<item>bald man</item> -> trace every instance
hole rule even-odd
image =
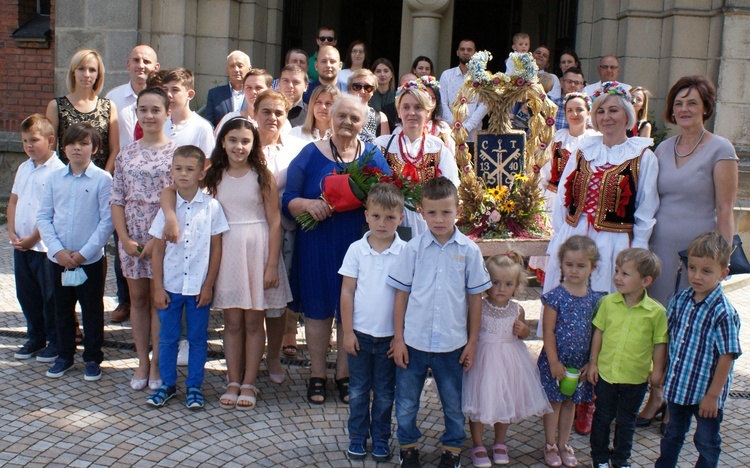
[[[324,45],[319,49],[315,63],[315,69],[318,74],[318,79],[310,83],[303,97],[303,101],[307,104],[314,89],[322,84],[330,85],[338,87],[342,92],[347,93],[348,91],[347,83],[338,81],[338,75],[341,70],[342,65],[339,52],[336,48],[332,46]]]
[[[246,104],[244,100],[243,83],[244,77],[251,67],[250,57],[245,53],[236,49],[227,56],[227,72],[229,84],[218,86],[209,90],[207,97],[204,116],[214,127],[218,124],[225,115],[231,112],[236,112],[246,108]]]
[[[593,99],[594,99],[593,93],[600,87],[603,82],[612,81],[617,81],[620,70],[619,60],[614,55],[606,55],[601,58],[597,69],[600,79],[598,82],[590,84],[584,88],[583,92],[584,92]],[[621,83],[625,89],[629,91],[631,86],[625,83]]]
[[[135,105],[138,93],[146,88],[146,81],[150,73],[160,69],[155,50],[147,45],[138,45],[132,49],[126,63],[126,68],[130,76],[130,81],[111,90],[105,97],[113,101],[118,111],[120,138],[120,150],[134,141],[136,124]]]

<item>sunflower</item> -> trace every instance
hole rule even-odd
[[[515,180],[521,181],[523,182],[528,180],[528,177],[522,174],[522,173],[518,173],[514,175]]]
[[[515,206],[515,202],[511,200],[509,200],[505,202],[502,207],[503,210],[509,213],[513,210]]]
[[[489,188],[486,193],[492,198],[496,200],[502,196],[501,190],[499,188],[495,187],[496,188]]]

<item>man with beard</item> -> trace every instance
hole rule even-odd
[[[444,71],[440,77],[440,88],[442,111],[441,117],[451,124],[453,123],[453,119],[451,106],[465,80],[465,76],[468,71],[467,64],[476,51],[474,40],[464,39],[459,44],[456,53],[459,59],[459,66]],[[462,123],[468,134],[467,140],[473,154],[474,133],[482,128],[482,120],[487,113],[487,107],[483,104],[477,102],[476,98],[467,104],[469,113],[466,119]]]
[[[303,100],[307,105],[314,89],[322,84],[335,86],[344,93],[348,93],[347,82],[338,82],[338,75],[341,70],[342,65],[339,52],[334,46],[323,45],[318,52],[315,64],[315,68],[318,74],[318,79],[311,82],[307,88],[303,96]]]
[[[243,110],[246,106],[243,85],[245,76],[251,67],[250,59],[248,55],[241,51],[235,50],[228,55],[227,60],[227,73],[229,80],[229,84],[215,87],[209,90],[206,103],[204,117],[215,127],[227,113]]]

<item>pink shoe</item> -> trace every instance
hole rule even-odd
[[[474,467],[481,468],[491,468],[492,464],[487,454],[486,448],[483,446],[476,446],[471,451],[471,457]]]
[[[492,446],[493,454],[493,460],[495,464],[500,465],[504,465],[509,463],[508,449],[507,449],[506,445],[502,444],[496,444]]]
[[[547,465],[551,467],[558,467],[562,465],[562,462],[557,445],[555,444],[545,444],[544,456],[544,460]]]
[[[560,452],[560,457],[563,465],[567,467],[575,467],[579,464],[574,454],[574,450],[566,443]]]

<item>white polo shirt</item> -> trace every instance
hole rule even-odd
[[[25,237],[33,234],[37,227],[36,222],[36,216],[48,177],[56,170],[65,167],[55,152],[44,164],[35,166],[33,159],[29,159],[18,167],[11,192],[18,197],[15,214],[15,234],[19,237]],[[44,253],[48,250],[41,239],[31,250]]]
[[[374,337],[388,337],[394,335],[393,305],[395,300],[396,289],[387,284],[388,273],[397,260],[402,248],[407,244],[396,235],[394,241],[387,249],[379,253],[370,246],[368,239],[371,233],[368,231],[361,239],[351,244],[346,254],[341,267],[338,272],[343,276],[356,278],[357,282],[354,298],[353,321],[353,328],[358,331]]]
[[[113,102],[117,108],[120,148],[121,149],[134,141],[134,131],[137,123],[136,112],[136,108],[137,94],[132,87],[131,81],[109,91],[105,97]]]
[[[177,192],[176,211],[179,227],[180,237],[177,243],[168,242],[165,251],[163,271],[163,281],[164,289],[170,293],[188,296],[198,296],[208,272],[211,236],[228,231],[229,227],[223,211],[219,202],[203,192],[199,190],[191,201],[186,201]],[[162,238],[165,221],[163,212],[160,208],[148,233],[157,238]]]

